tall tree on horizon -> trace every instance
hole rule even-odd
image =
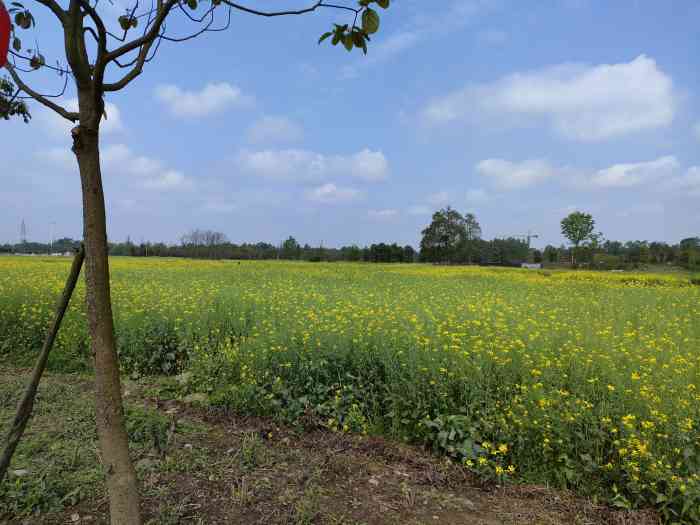
[[[425,260],[431,262],[456,262],[459,248],[467,239],[467,231],[464,217],[457,211],[448,206],[434,213],[430,224],[422,232],[422,237],[420,245],[421,257]]]
[[[572,257],[572,265],[576,265],[576,254],[581,243],[588,240],[597,238],[594,235],[595,222],[592,215],[579,211],[576,211],[571,213],[561,221],[561,233],[573,244]]]

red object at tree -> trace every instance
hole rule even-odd
[[[10,32],[11,24],[9,15],[4,5],[2,0],[0,0],[0,69],[4,66],[7,60],[7,55],[9,47],[10,37]]]

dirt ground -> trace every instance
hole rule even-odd
[[[503,487],[482,484],[460,467],[423,450],[377,438],[339,434],[323,431],[299,432],[265,419],[244,417],[169,399],[168,390],[151,381],[125,385],[127,412],[134,457],[142,484],[144,511],[150,524],[404,524],[471,524],[478,525],[517,524],[587,524],[643,525],[659,523],[654,513],[617,511],[564,492],[537,486],[516,485]],[[9,478],[0,488],[0,523],[45,524],[108,524],[108,508],[103,486],[96,441],[90,377],[53,373],[44,379],[32,421],[12,464]],[[28,373],[24,370],[0,369],[0,431],[5,434]]]

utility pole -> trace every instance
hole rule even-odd
[[[49,246],[49,254],[50,256],[53,252],[54,232],[54,227],[56,223],[52,220],[49,224],[49,231],[50,229],[49,235],[50,239]]]
[[[532,232],[532,230],[528,230],[526,234],[519,235],[515,235],[514,238],[523,240],[527,243],[528,255],[528,261],[532,260],[533,257],[531,247],[531,240],[539,237],[539,235]]]

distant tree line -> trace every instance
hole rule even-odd
[[[678,244],[669,244],[665,242],[651,242],[638,240],[625,242],[606,240],[599,242],[590,242],[576,247],[556,246],[548,245],[541,251],[534,251],[535,260],[550,264],[566,264],[575,257],[576,265],[596,269],[617,269],[638,268],[650,265],[657,265],[678,266],[690,269],[695,271],[700,270],[700,237],[692,237],[681,240]]]
[[[211,259],[264,260],[276,259],[308,261],[318,262],[323,261],[355,261],[393,263],[410,263],[417,261],[417,254],[413,246],[381,243],[363,247],[353,245],[336,248],[319,246],[313,247],[308,244],[301,245],[295,238],[291,236],[279,245],[264,242],[235,244],[229,241],[225,234],[209,230],[192,230],[181,237],[179,244],[173,245],[145,243],[135,244],[129,238],[123,243],[110,243],[110,255],[183,257]]]
[[[263,260],[277,259],[319,262],[324,261],[339,261],[393,263],[427,262],[439,264],[467,264],[513,266],[526,262],[542,263],[547,266],[563,265],[605,270],[636,268],[652,265],[680,266],[696,271],[700,270],[700,237],[685,238],[677,244],[636,240],[625,242],[605,240],[602,234],[595,232],[595,222],[591,215],[578,211],[570,214],[561,221],[562,235],[570,241],[570,246],[547,245],[543,250],[531,249],[523,239],[511,237],[482,240],[482,229],[475,215],[468,213],[464,215],[448,207],[434,212],[429,225],[422,232],[419,252],[409,245],[379,243],[361,247],[356,245],[344,246],[339,248],[303,245],[291,236],[278,245],[265,242],[236,244],[229,241],[226,235],[216,231],[195,229],[182,236],[178,244],[142,242],[134,243],[130,238],[120,243],[109,243],[110,255],[149,257],[180,257],[212,259]],[[64,253],[76,250],[80,241],[62,237],[50,244],[31,242],[0,245],[0,253]]]
[[[62,238],[50,243],[41,243],[28,241],[23,243],[11,244],[0,244],[0,253],[17,253],[38,254],[61,253],[72,252],[79,249],[80,241],[69,238]]]

